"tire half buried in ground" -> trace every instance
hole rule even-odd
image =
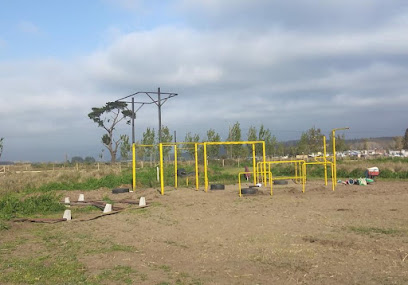
[[[258,189],[256,188],[242,188],[241,190],[241,194],[246,195],[253,195],[258,193]]]
[[[210,186],[210,190],[223,190],[225,189],[225,185],[223,184],[211,184]]]
[[[129,192],[129,188],[116,188],[112,190],[113,195],[114,194],[125,193]]]
[[[288,183],[288,181],[286,180],[274,180],[273,183],[275,185],[287,185]]]

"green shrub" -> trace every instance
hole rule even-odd
[[[41,213],[42,214],[48,214],[53,213],[64,210],[66,207],[59,202],[59,198],[53,193],[48,193],[44,194],[38,195],[28,197],[24,199],[20,198],[15,194],[8,194],[4,196],[0,199],[0,219],[8,220],[12,218],[28,216]]]

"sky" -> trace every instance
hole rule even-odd
[[[4,137],[3,161],[59,162],[74,156],[97,156],[104,152],[104,159],[110,159],[100,140],[105,131],[87,117],[92,107],[101,107],[106,103],[140,91],[157,91],[177,93],[176,97],[170,99],[162,106],[162,124],[177,132],[177,140],[182,142],[187,132],[198,133],[203,139],[208,129],[214,129],[225,141],[229,128],[236,122],[240,122],[244,140],[250,126],[259,127],[262,123],[280,141],[300,139],[301,133],[312,127],[319,128],[328,136],[332,128],[351,127],[344,133],[347,139],[367,137],[402,136],[408,126],[408,2],[404,0],[387,1],[379,0],[294,0],[290,1],[258,0],[178,0],[171,1],[113,0],[40,0],[0,0],[0,137]],[[156,105],[144,105],[137,113],[135,128],[137,141],[148,127],[158,129],[158,111]],[[131,134],[131,127],[122,123],[117,129],[117,134]],[[137,94],[135,101],[150,101],[145,94]]]

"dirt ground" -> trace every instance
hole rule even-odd
[[[117,214],[86,222],[76,222],[75,218],[95,215],[99,212],[79,213],[72,221],[55,224],[41,224],[15,223],[11,229],[0,233],[0,242],[11,246],[3,246],[1,253],[2,261],[45,256],[40,266],[47,266],[47,259],[57,260],[52,256],[58,253],[67,258],[67,263],[76,262],[81,265],[76,270],[84,276],[80,281],[74,282],[67,279],[67,283],[127,284],[408,284],[408,182],[379,182],[366,186],[339,185],[334,192],[320,181],[308,182],[305,193],[301,193],[301,186],[293,183],[274,186],[274,195],[270,196],[267,188],[260,188],[260,195],[238,197],[238,185],[227,186],[225,190],[210,191],[196,190],[189,188],[175,190],[169,188],[162,197],[156,189],[146,189],[124,194],[111,194],[109,189],[85,192],[85,200],[97,200],[108,195],[113,201],[127,198],[137,200],[144,195],[149,206],[143,209],[133,206]],[[80,191],[70,191],[63,194],[75,202]],[[50,283],[38,276],[38,284]],[[76,258],[73,262],[66,254]],[[8,272],[16,270],[13,266]]]

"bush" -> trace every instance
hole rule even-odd
[[[59,198],[53,193],[48,193],[46,194],[38,195],[29,197],[24,199],[19,198],[16,194],[9,194],[5,196],[0,199],[0,219],[8,220],[12,218],[28,216],[35,214],[48,214],[53,213],[64,210],[66,207],[59,202]]]

